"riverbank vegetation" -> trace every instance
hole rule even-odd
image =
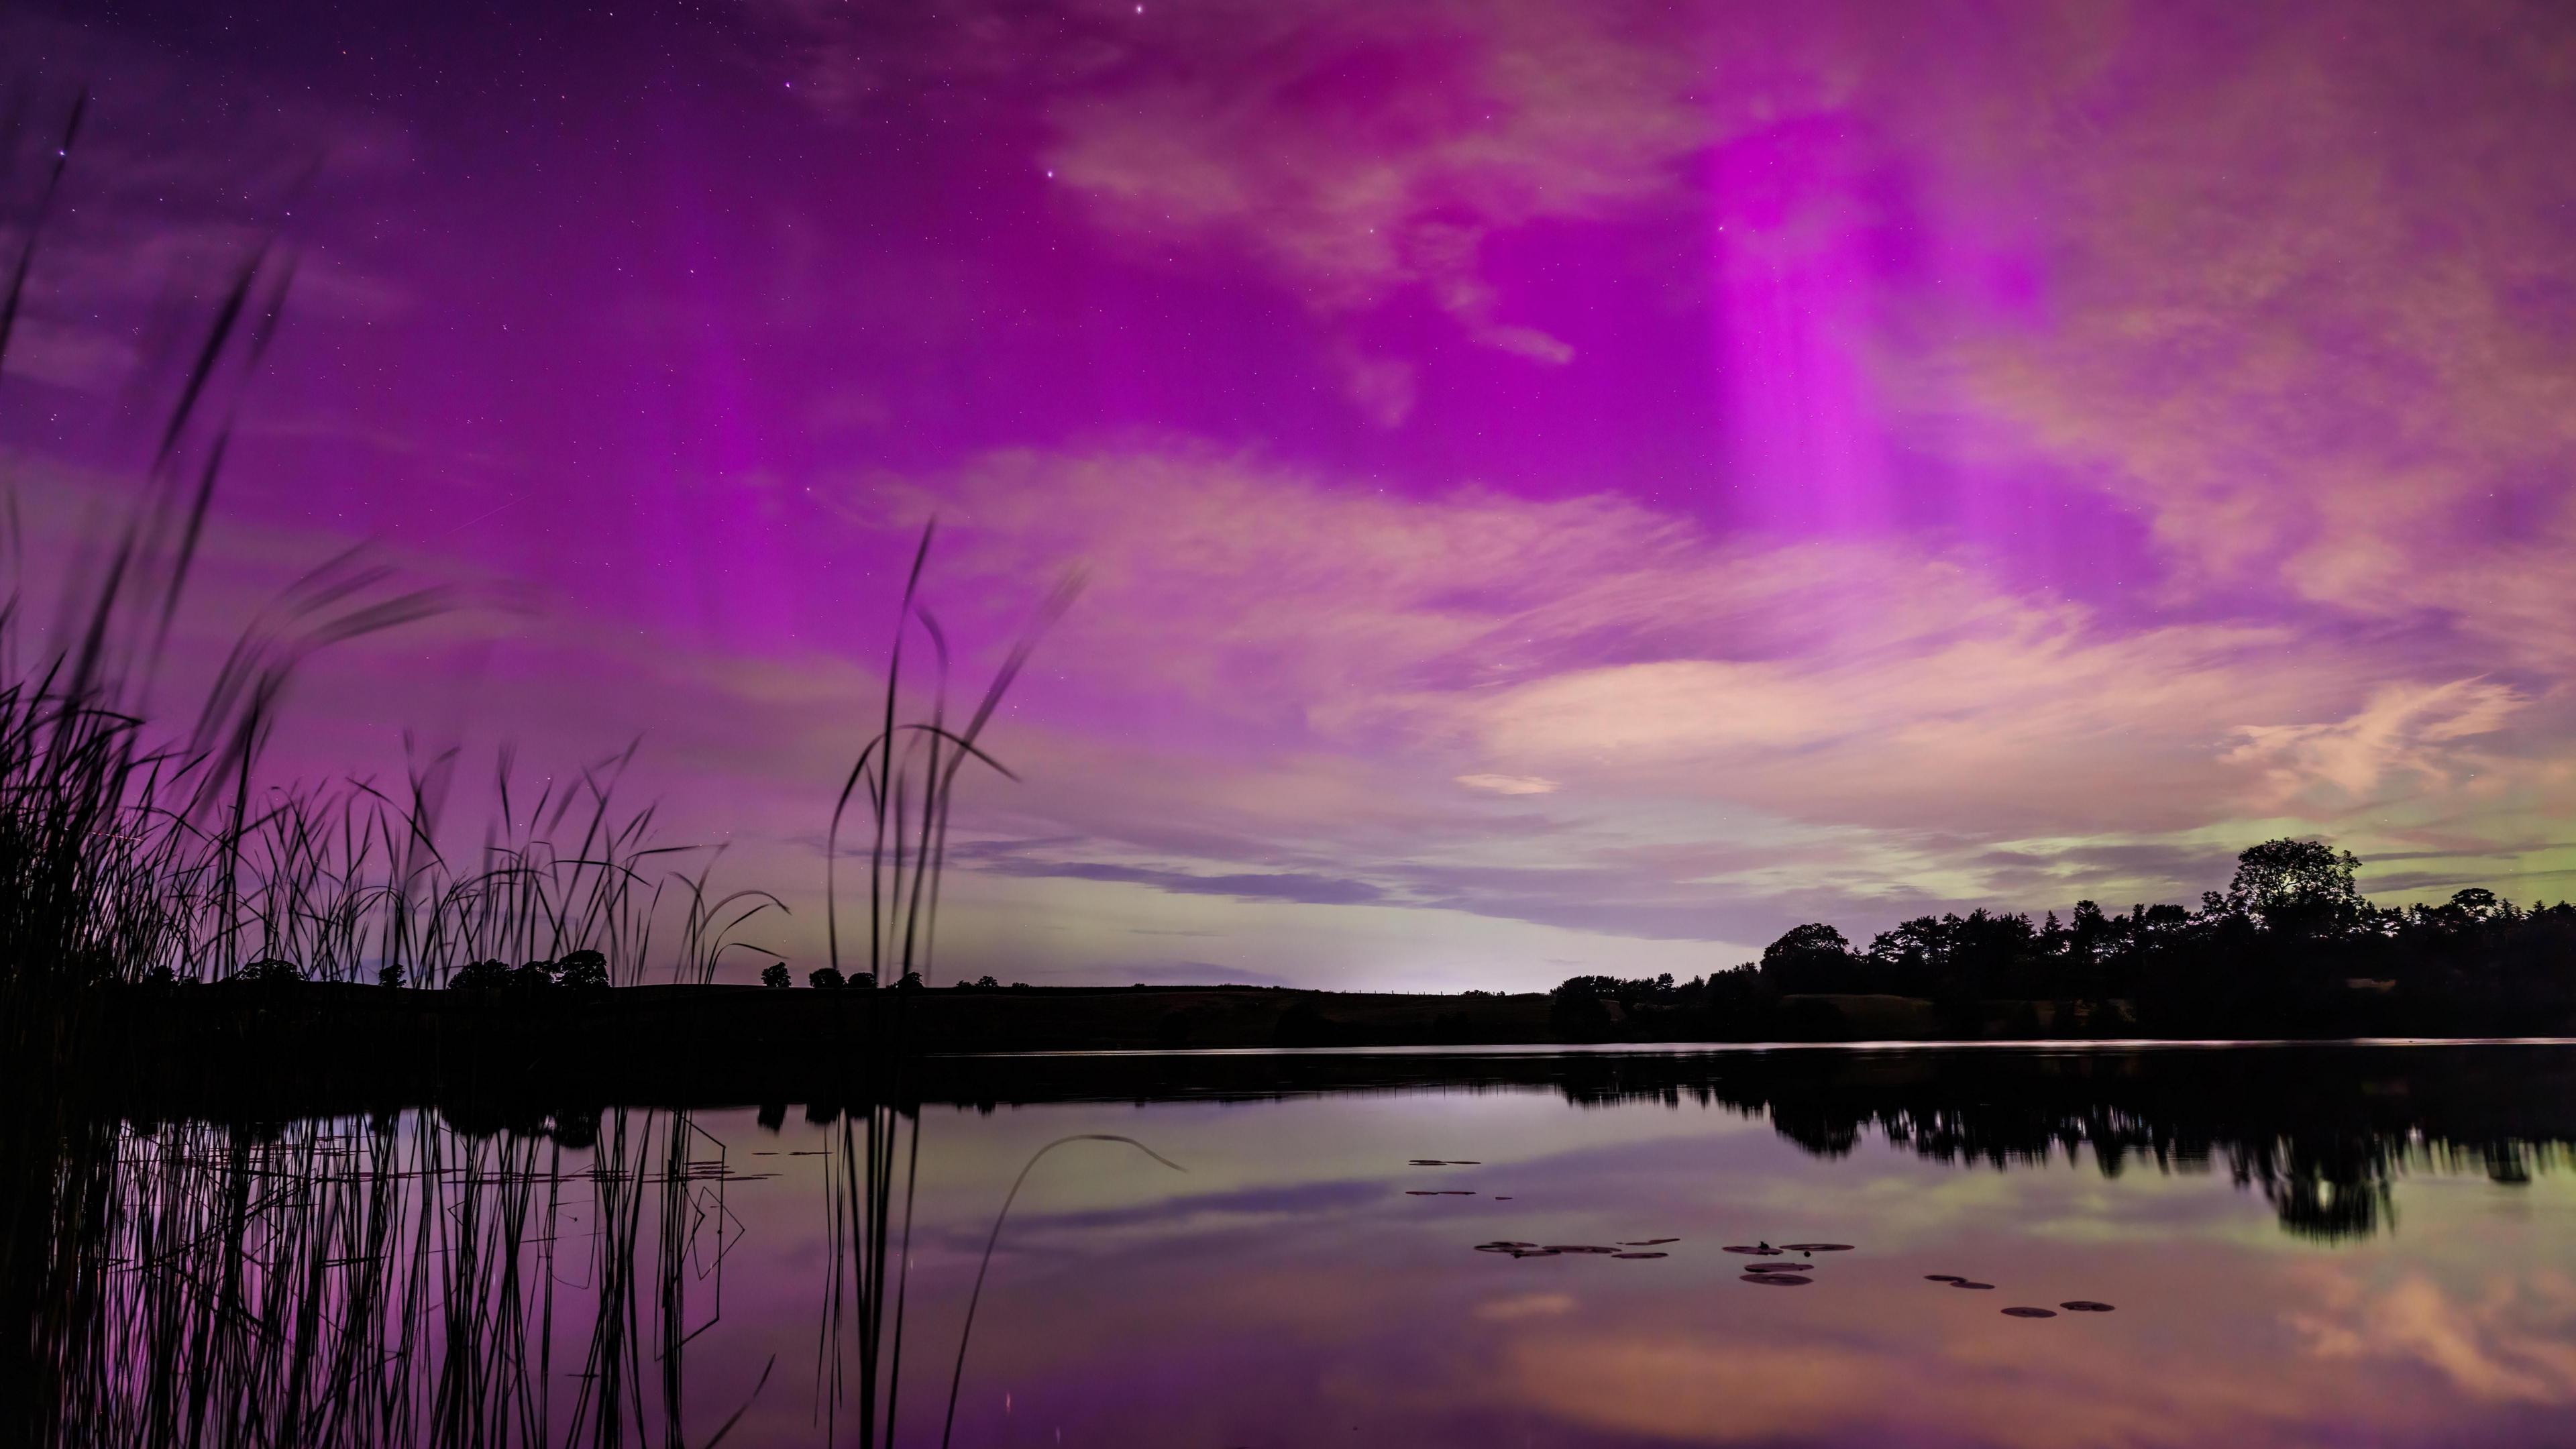
[[[1868,1000],[1920,1003],[1915,1019],[1957,1037],[2205,1037],[2559,1034],[2576,1027],[2576,905],[2512,903],[2483,888],[2459,889],[2445,903],[2378,907],[2358,890],[2356,857],[2314,841],[2278,839],[2245,849],[2227,890],[2205,892],[2198,907],[2143,903],[2117,915],[2082,900],[2067,918],[1979,910],[1910,919],[1856,946],[1831,924],[1800,924],[1767,947],[1759,961],[1686,982],[1577,976],[1555,989],[1553,1023],[1566,1035],[1595,1039],[1729,1031],[1727,1023],[1768,1022],[1787,1040],[1863,1036]]]

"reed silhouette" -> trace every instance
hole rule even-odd
[[[712,886],[716,855],[654,841],[654,811],[615,804],[633,746],[526,796],[505,748],[491,778],[494,817],[475,853],[454,858],[442,842],[459,756],[416,756],[401,783],[272,784],[260,766],[296,673],[319,650],[436,615],[453,601],[352,550],[297,579],[242,629],[187,728],[157,736],[151,696],[205,536],[234,423],[220,397],[255,373],[283,316],[294,260],[274,239],[239,263],[183,365],[141,490],[48,632],[30,627],[14,494],[9,509],[10,585],[0,603],[0,1045],[8,1099],[0,1124],[0,1438],[34,1444],[590,1444],[722,1442],[742,1411],[694,1439],[684,1405],[686,1346],[720,1308],[726,1159],[686,1111],[575,1106],[498,1129],[401,1112],[268,1123],[130,1121],[105,1108],[103,1087],[131,1063],[134,993],[166,1024],[220,1020],[246,990],[255,1016],[329,985],[454,992],[518,1004],[592,999],[611,986],[708,983],[746,925],[787,908],[773,892]],[[816,983],[929,982],[953,801],[968,765],[1002,771],[978,740],[1079,580],[1067,576],[962,719],[948,711],[949,641],[919,594],[936,529],[925,526],[899,606],[880,710],[832,809],[825,886],[831,961]],[[895,1442],[919,1123],[907,1100],[907,990],[841,1041],[866,1103],[844,1120],[833,1181],[835,1261],[819,1348],[826,1436],[853,1400],[860,1444]],[[29,168],[23,89],[0,127],[0,194],[34,175],[0,297],[0,375],[89,102],[76,96]],[[843,833],[865,825],[866,935],[843,973]],[[209,1075],[293,1076],[299,1061],[208,1062]],[[589,1287],[568,1302],[557,1260],[578,1240]],[[559,1404],[553,1365],[578,1342],[578,1390]],[[926,689],[906,672],[916,640],[934,656]]]

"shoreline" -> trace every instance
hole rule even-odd
[[[2094,1036],[2020,1032],[2047,1003],[1983,1002],[1981,1034],[1963,1035],[1929,1002],[1887,998],[1792,998],[1801,1009],[1695,1022],[1645,1016],[1626,1037],[1573,1032],[1545,994],[1451,996],[1324,992],[1262,987],[1076,987],[871,991],[675,985],[576,990],[416,991],[336,982],[106,989],[76,994],[66,1009],[84,1046],[76,1092],[110,1110],[169,1116],[205,1111],[256,1118],[452,1101],[761,1102],[846,1100],[890,1089],[908,1099],[978,1102],[1050,1095],[1060,1080],[1094,1084],[1114,1097],[1192,1071],[1256,1093],[1300,1090],[1298,1080],[1426,1081],[1579,1074],[1654,1059],[1800,1057],[1824,1048],[1855,1059],[1961,1055],[2003,1050],[2131,1055],[2228,1049],[2514,1047],[2543,1051],[2576,1044],[2576,1032],[2397,1032],[2367,1018],[2317,1022],[2312,1029],[2158,1033],[2127,1028]],[[1815,1028],[1844,1019],[1880,1029],[1832,1035]]]

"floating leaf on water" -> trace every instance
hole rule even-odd
[[[1739,1279],[1743,1282],[1784,1286],[1804,1286],[1813,1282],[1812,1278],[1791,1274],[1763,1273],[1748,1273]]]
[[[1776,1265],[1751,1265],[1744,1272],[1759,1274],[1765,1273],[1794,1274],[1809,1271],[1813,1265],[1801,1264],[1780,1264]]]
[[[1955,1284],[1967,1281],[1959,1275],[1934,1274],[1932,1275],[1924,1275],[1927,1281]]]
[[[1747,1245],[1728,1245],[1722,1249],[1727,1253],[1769,1256],[1781,1255],[1783,1250]]]
[[[1509,1196],[1505,1195],[1498,1195],[1493,1199],[1496,1201],[1508,1201],[1513,1199]]]
[[[2029,1319],[2053,1318],[2058,1314],[2053,1310],[2043,1308],[2023,1306],[2014,1306],[2000,1310],[2004,1315]]]
[[[1621,1246],[1634,1247],[1646,1247],[1672,1243],[1680,1241],[1677,1237],[1666,1237],[1632,1242],[1622,1243]]]
[[[2109,1304],[2090,1300],[2072,1300],[2059,1305],[2068,1311],[2094,1313],[2105,1313],[2115,1311],[2114,1306]]]
[[[1837,1243],[1789,1243],[1781,1246],[1789,1252],[1805,1253],[1851,1251],[1854,1245]]]
[[[1518,1255],[1522,1250],[1510,1245],[1496,1244],[1484,1244],[1475,1246],[1473,1250],[1485,1253],[1508,1254]]]
[[[1656,1251],[1627,1251],[1613,1254],[1614,1258],[1625,1259],[1660,1259],[1668,1257],[1667,1253]]]
[[[1955,1288],[1975,1290],[1990,1290],[1995,1286],[1989,1283],[1966,1280],[1956,1280],[1947,1285]]]
[[[1587,1254],[1614,1254],[1619,1250],[1614,1247],[1598,1245],[1548,1245],[1551,1251],[1562,1253]]]
[[[1419,1167],[1445,1166],[1445,1160],[1433,1159],[1414,1159],[1409,1161],[1408,1165]]]
[[[1551,1256],[1559,1256],[1559,1249],[1540,1247],[1515,1250],[1513,1254],[1516,1258]]]

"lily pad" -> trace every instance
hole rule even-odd
[[[1836,1243],[1789,1243],[1781,1246],[1788,1251],[1802,1253],[1853,1251],[1853,1245]]]
[[[1552,1252],[1574,1254],[1595,1254],[1610,1255],[1618,1253],[1618,1248],[1599,1245],[1561,1245],[1547,1245]]]
[[[1767,1248],[1749,1245],[1727,1245],[1722,1250],[1729,1253],[1749,1255],[1768,1256],[1782,1255],[1783,1249]]]
[[[2060,1307],[2071,1312],[2104,1313],[2115,1311],[2114,1306],[2109,1304],[2090,1300],[2075,1300],[2062,1303]]]
[[[1783,1286],[1804,1286],[1814,1282],[1811,1278],[1790,1274],[1748,1273],[1738,1280],[1742,1282]]]
[[[1761,1274],[1766,1273],[1793,1274],[1810,1271],[1814,1265],[1806,1264],[1763,1264],[1750,1266],[1743,1271],[1748,1273]]]
[[[1621,1246],[1634,1247],[1646,1247],[1672,1243],[1680,1241],[1677,1237],[1666,1237],[1632,1242],[1622,1243]]]
[[[1512,1255],[1518,1258],[1552,1256],[1559,1256],[1559,1250],[1553,1248],[1537,1247],[1512,1250]]]
[[[2000,1311],[2005,1315],[2019,1318],[2034,1319],[2054,1318],[2058,1314],[2053,1310],[2043,1308],[2024,1306],[2013,1306]]]
[[[1667,1258],[1669,1254],[1658,1251],[1627,1251],[1613,1254],[1614,1258],[1631,1260],[1644,1259],[1658,1259]]]
[[[1955,1284],[1967,1281],[1960,1275],[1935,1274],[1931,1275],[1924,1275],[1927,1281]]]
[[[1989,1283],[1966,1280],[1958,1280],[1948,1283],[1950,1287],[1961,1289],[1978,1290],[1990,1290],[1995,1286]]]

